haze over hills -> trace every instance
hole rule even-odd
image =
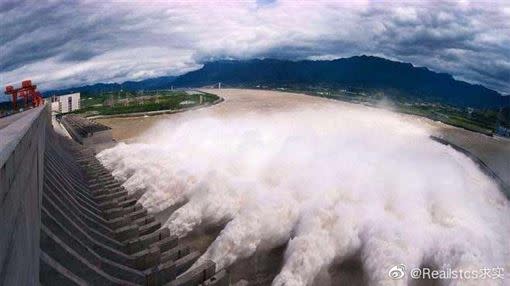
[[[45,91],[44,94],[45,96],[65,94],[74,92],[91,93],[89,94],[104,92],[108,92],[124,90],[136,91],[143,90],[150,90],[167,88],[171,87],[168,85],[177,77],[173,76],[165,76],[161,77],[151,78],[139,81],[128,81],[121,83],[99,83],[91,85],[87,85],[78,87],[73,87],[64,89],[56,90]]]
[[[352,89],[370,92],[382,92],[389,97],[398,96],[417,101],[442,103],[460,107],[495,108],[510,105],[510,98],[483,86],[456,80],[449,74],[434,72],[426,68],[413,66],[412,64],[397,62],[374,56],[356,56],[354,57],[323,61],[294,61],[270,59],[238,60],[228,60],[208,62],[201,69],[187,73],[176,78],[172,77],[161,77],[135,82],[126,82],[122,84],[100,84],[57,91],[46,92],[59,94],[71,91],[91,92],[124,90],[163,89],[173,87],[198,87],[215,84],[221,81],[224,86],[254,87],[261,86],[269,88],[285,87],[292,88],[320,87],[334,89]]]

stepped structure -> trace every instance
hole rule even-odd
[[[64,115],[60,121],[75,141],[85,146],[90,146],[104,143],[108,143],[112,141],[112,135],[111,128],[101,124],[86,119],[77,115],[70,114],[70,115]]]
[[[92,148],[80,144],[53,131],[49,120],[49,111],[41,108],[30,113],[23,123],[27,127],[21,130],[26,133],[14,141],[7,151],[0,153],[2,160],[1,180],[3,203],[8,202],[13,206],[4,208],[2,213],[12,210],[13,214],[0,218],[2,227],[9,238],[0,240],[1,260],[0,285],[128,285],[215,285],[222,286],[231,284],[226,270],[217,271],[214,261],[207,261],[190,269],[201,254],[182,244],[137,202],[138,196],[127,192],[97,160]],[[35,175],[33,180],[21,180],[24,174]],[[94,129],[94,122],[86,122],[88,128]],[[22,147],[24,152],[15,152]],[[80,131],[69,129],[69,133]],[[15,164],[15,160],[26,163]],[[19,258],[16,253],[26,255]],[[71,123],[66,128],[73,128]]]

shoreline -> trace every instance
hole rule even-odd
[[[506,190],[504,190],[505,196],[509,196],[510,175],[510,140],[496,136],[490,137],[483,134],[456,127],[421,116],[392,111],[404,120],[409,120],[418,124],[430,131],[430,135],[442,139],[450,145],[462,148],[464,154],[471,158],[475,157],[475,162],[481,162],[503,182]],[[199,113],[208,112],[213,116],[228,117],[240,113],[255,112],[263,114],[267,112],[277,112],[282,110],[297,109],[309,106],[328,104],[334,104],[356,107],[382,109],[377,107],[342,101],[303,94],[265,90],[241,89],[200,89],[200,91],[215,94],[221,98],[221,104],[208,105],[199,107],[209,107],[206,112],[204,108],[195,108],[195,110],[202,109]],[[162,114],[157,116],[98,118],[98,121],[111,127],[116,141],[131,141],[156,124],[161,120],[190,115],[180,112],[175,112],[171,114]]]
[[[429,138],[441,144],[452,147],[455,150],[463,154],[472,160],[486,176],[493,178],[499,186],[504,195],[510,200],[510,186],[505,183],[485,162],[467,150],[461,147],[442,138],[430,134]]]
[[[152,111],[142,112],[124,113],[108,115],[96,115],[85,117],[88,119],[94,120],[97,119],[121,118],[133,118],[149,116],[153,116],[167,114],[171,114],[189,111],[207,107],[223,102],[225,100],[220,97],[212,102],[187,108],[175,109],[158,110]]]

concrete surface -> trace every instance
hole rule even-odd
[[[181,276],[198,258],[199,253],[179,244],[177,238],[171,235],[169,229],[161,229],[161,224],[140,205],[134,195],[129,195],[102,165],[98,162],[92,149],[88,149],[57,133],[52,130],[49,106],[37,108],[0,121],[0,285],[162,285],[174,281],[172,285],[185,285],[196,286],[207,281],[208,285],[229,285],[229,274],[223,271],[215,275],[215,264],[210,261],[198,267],[203,271]]]
[[[84,118],[76,115],[66,115],[62,117],[61,122],[64,127],[74,140],[85,146],[91,146],[101,144],[107,144],[112,143],[112,133],[110,128],[106,126]]]
[[[41,199],[43,183],[43,159],[45,139],[45,134],[50,123],[49,112],[42,107],[38,107],[0,120],[0,167],[0,285],[39,285],[39,245],[41,214]]]
[[[96,159],[93,147],[86,147],[52,131],[47,133],[44,163],[44,180],[42,200],[41,226],[41,259],[40,282],[44,285],[67,285],[79,284],[96,285],[140,285],[153,286],[164,285],[173,281],[173,285],[186,285],[195,286],[209,279],[213,279],[216,285],[225,285],[229,278],[228,273],[220,273],[215,279],[215,266],[213,262],[212,271],[180,277],[198,258],[199,253],[186,246],[181,245],[176,237],[171,235],[169,229],[161,228],[161,224],[138,203],[136,194],[129,194]]]

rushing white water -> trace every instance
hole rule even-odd
[[[390,280],[387,271],[394,265],[405,264],[408,268],[424,264],[465,270],[486,267],[508,267],[510,263],[510,205],[493,181],[484,175],[470,159],[448,147],[430,140],[426,130],[390,112],[364,108],[317,107],[313,109],[265,114],[240,114],[226,118],[203,115],[196,117],[189,116],[177,121],[165,120],[148,135],[133,144],[120,144],[99,154],[98,158],[130,191],[145,190],[141,202],[154,213],[173,205],[185,202],[169,219],[166,224],[174,234],[184,236],[199,226],[227,224],[199,261],[212,258],[220,268],[229,266],[237,260],[248,257],[258,250],[287,244],[284,267],[274,281],[273,285],[309,285],[324,266],[361,252],[363,268],[372,285],[405,285],[409,280]],[[480,281],[453,281],[449,284],[461,283],[479,285]],[[500,285],[501,280],[486,280],[483,285]]]

